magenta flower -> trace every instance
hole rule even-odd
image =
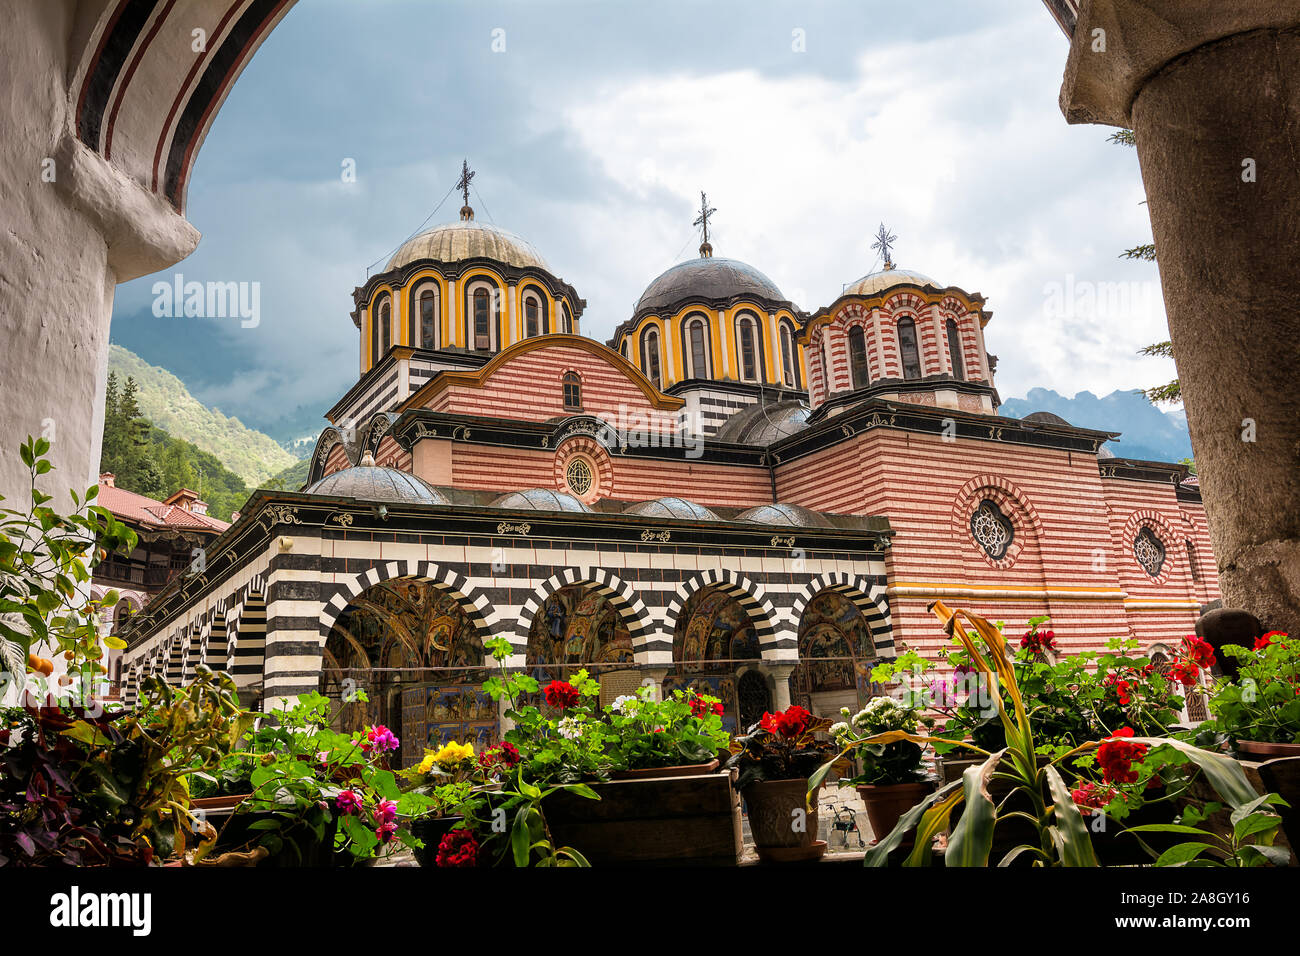
[[[378,752],[397,750],[400,745],[398,738],[394,735],[390,729],[383,725],[377,725],[370,728],[367,735],[368,742],[362,744],[362,749],[368,752],[373,749]]]
[[[362,808],[362,801],[359,795],[351,790],[344,790],[337,795],[336,799],[336,803],[340,811],[345,815],[359,814]]]
[[[397,814],[397,806],[394,801],[385,799],[380,801],[374,812],[374,816],[377,822],[383,825],[386,825],[394,822]]]
[[[396,822],[383,822],[376,830],[376,836],[381,844],[385,844],[391,842],[396,838],[397,826]]]

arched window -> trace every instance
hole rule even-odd
[[[1197,550],[1193,541],[1189,539],[1185,539],[1184,545],[1188,561],[1191,578],[1194,583],[1199,583],[1201,578]]]
[[[780,341],[783,381],[787,387],[797,387],[797,378],[795,372],[795,351],[792,334],[789,325],[783,323],[780,328]]]
[[[381,341],[380,354],[381,356],[387,352],[391,346],[391,313],[389,301],[385,301],[380,308],[380,333]]]
[[[864,329],[860,326],[853,326],[850,330],[848,335],[851,378],[853,390],[864,388],[869,384],[869,372],[865,334]]]
[[[428,349],[432,349],[437,347],[435,326],[436,314],[436,300],[434,290],[426,289],[421,292],[419,299],[419,337],[412,337],[411,344]]]
[[[737,346],[741,379],[747,381],[757,380],[757,353],[754,321],[750,318],[741,318],[738,324]]]
[[[915,322],[912,318],[905,317],[898,320],[897,327],[897,334],[904,379],[919,379],[921,375],[921,366],[917,341]]]
[[[490,294],[485,288],[478,288],[473,295],[473,348],[477,350],[487,350],[491,348],[490,322]]]
[[[382,335],[381,330],[381,322],[382,306],[377,304],[371,307],[370,340],[370,366],[372,367],[377,364],[382,353],[381,348]]]
[[[578,410],[582,408],[581,391],[581,379],[577,372],[570,371],[563,374],[563,394],[564,408]]]
[[[964,379],[964,364],[961,338],[956,321],[951,318],[947,320],[946,326],[948,347],[952,366],[952,374],[958,379]]]
[[[704,322],[698,318],[687,324],[687,335],[691,367],[688,371],[689,377],[696,378],[706,378],[709,374]]]
[[[536,296],[530,294],[525,300],[525,337],[534,337],[541,333],[541,309],[540,304]]]
[[[573,331],[572,322],[572,318],[567,304],[562,304],[562,327],[564,332],[571,334]]]
[[[662,387],[661,375],[659,335],[656,329],[652,328],[647,330],[643,338],[643,367],[648,378],[658,387]]]

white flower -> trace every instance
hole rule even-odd
[[[633,695],[621,695],[611,702],[610,707],[616,713],[627,715],[636,709],[635,705],[639,702],[638,698]]]
[[[842,717],[849,718],[851,714],[851,710],[847,707],[843,707],[839,710]]]
[[[564,717],[558,722],[557,731],[561,736],[571,740],[575,740],[582,737],[584,730],[584,725],[581,718],[573,717]]]

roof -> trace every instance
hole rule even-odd
[[[120,520],[152,529],[199,530],[219,533],[231,526],[227,522],[174,505],[169,504],[111,485],[101,485],[94,503],[107,509]]]
[[[675,311],[675,307],[690,300],[721,301],[742,298],[754,298],[765,302],[784,303],[788,301],[784,295],[766,275],[744,262],[723,258],[701,257],[680,263],[667,270],[649,284],[636,304],[634,314]]]
[[[322,478],[304,490],[306,494],[328,495],[351,498],[367,502],[416,502],[445,505],[449,499],[414,474],[391,468],[374,466],[368,452],[361,464],[334,472]]]
[[[537,250],[524,239],[504,229],[472,220],[464,220],[437,226],[415,236],[403,243],[389,261],[384,271],[390,271],[417,260],[430,259],[445,262],[454,262],[476,258],[486,258],[520,268],[535,268],[550,272],[550,268]]]
[[[936,280],[915,270],[893,268],[874,272],[860,278],[845,288],[843,295],[870,295],[898,285],[911,284],[924,287],[928,285],[937,288],[943,288]]]

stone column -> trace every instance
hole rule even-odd
[[[1210,0],[1093,0],[1082,5],[1060,99],[1068,120],[1133,127],[1148,199],[1169,323],[1225,604],[1248,609],[1270,627],[1300,633],[1300,407],[1294,374],[1300,363],[1300,125],[1300,7],[1292,0],[1257,0],[1249,4],[1225,4]]]
[[[789,681],[795,669],[795,664],[768,664],[764,667],[772,683],[773,711],[785,711],[792,703]]]

